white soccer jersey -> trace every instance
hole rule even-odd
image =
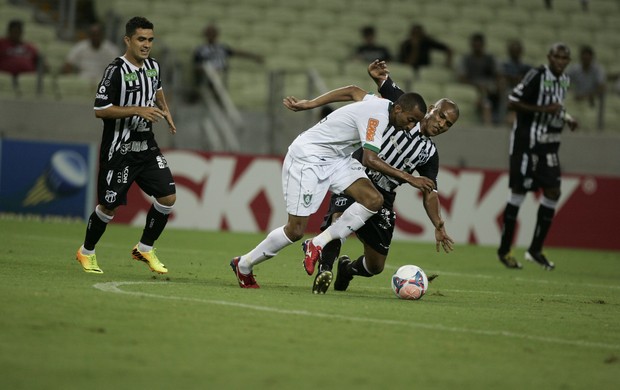
[[[317,165],[329,165],[349,155],[361,145],[378,153],[380,151],[383,139],[383,133],[387,130],[389,121],[389,109],[392,104],[389,100],[369,94],[364,97],[363,101],[353,103],[342,107],[334,111],[315,125],[298,136],[289,147],[288,154],[296,160]]]

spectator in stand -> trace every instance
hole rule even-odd
[[[452,63],[452,51],[450,47],[428,35],[426,33],[422,25],[414,24],[411,28],[409,37],[401,43],[399,53],[398,61],[412,66],[416,73],[420,68],[431,64],[431,58],[430,54],[432,50],[437,50],[445,52],[446,56],[445,66],[451,69]]]
[[[523,63],[522,59],[523,53],[523,47],[521,41],[515,39],[507,42],[507,53],[508,57],[500,64],[500,74],[504,82],[505,86],[511,90],[520,82],[523,77],[532,67],[531,65]]]
[[[505,92],[501,94],[501,98],[505,99],[510,92],[522,79],[525,75],[533,66],[522,62],[523,48],[521,41],[514,39],[507,42],[507,58],[501,62],[499,71],[500,73],[502,88]],[[512,124],[514,121],[514,111],[505,112],[506,105],[504,101],[501,101],[500,110],[504,111],[502,117],[506,117],[506,123]]]
[[[114,44],[105,38],[103,26],[99,22],[90,26],[88,33],[88,38],[82,40],[74,45],[70,51],[62,68],[61,73],[66,74],[77,73],[81,77],[96,83],[100,80],[102,73],[111,61],[122,54],[120,49]]]
[[[372,26],[365,26],[360,30],[363,42],[363,43],[357,46],[354,54],[354,58],[363,61],[367,63],[372,62],[377,59],[381,61],[391,61],[391,55],[389,49],[385,46],[376,44],[376,29]]]
[[[35,46],[27,42],[23,41],[24,26],[21,20],[14,19],[9,22],[7,28],[7,36],[0,39],[0,71],[9,73],[16,77],[21,73],[29,73],[36,72],[40,64],[43,65],[41,56]]]
[[[204,44],[197,47],[194,52],[194,68],[197,83],[205,83],[202,71],[202,64],[209,63],[218,72],[225,85],[227,80],[228,62],[229,57],[233,56],[237,56],[253,60],[258,63],[263,63],[264,59],[262,55],[238,49],[234,49],[226,44],[218,42],[219,31],[216,25],[210,23],[204,30],[204,36],[206,40]]]
[[[477,89],[479,96],[477,107],[482,119],[482,122],[487,125],[498,122],[499,112],[499,108],[501,101],[500,93],[501,89],[501,81],[495,57],[491,54],[487,53],[485,49],[485,36],[480,33],[474,33],[470,38],[470,53],[464,55],[457,70],[457,75],[460,82],[474,86]]]
[[[598,100],[605,92],[605,88],[606,76],[605,71],[602,66],[595,61],[595,54],[593,48],[588,45],[583,45],[580,50],[580,63],[572,64],[568,69],[567,73],[571,81],[571,89],[575,99],[579,102],[586,102],[591,106],[595,106]]]

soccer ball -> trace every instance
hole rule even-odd
[[[427,276],[423,270],[419,267],[414,265],[404,265],[397,270],[393,275],[391,279],[391,286],[394,293],[399,299],[414,300],[418,300],[426,293],[428,286],[428,281]]]

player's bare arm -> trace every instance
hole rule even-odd
[[[377,85],[380,88],[383,83],[388,78],[389,72],[386,62],[383,61],[376,60],[369,64],[368,69],[368,73]]]
[[[159,89],[156,93],[156,98],[155,103],[159,109],[161,109],[164,114],[164,118],[165,118],[169,126],[169,130],[171,134],[176,134],[176,127],[174,123],[166,101],[163,89]]]
[[[159,121],[160,119],[165,118],[165,113],[160,108],[156,107],[134,106],[114,106],[114,105],[101,110],[95,110],[96,117],[102,119],[114,119],[125,118],[137,115],[151,122],[155,123]]]
[[[401,182],[406,183],[424,192],[431,192],[435,187],[433,180],[422,176],[416,177],[404,171],[395,168],[388,164],[379,157],[377,153],[371,150],[364,148],[363,151],[362,164],[366,167],[394,178]]]
[[[428,193],[424,192],[423,195],[423,204],[426,212],[435,229],[436,249],[438,253],[441,247],[447,253],[453,250],[454,244],[454,240],[446,233],[445,224],[441,216],[439,197],[437,191],[432,191]]]
[[[302,99],[298,99],[293,96],[289,96],[283,99],[284,106],[293,111],[301,111],[311,109],[333,103],[337,102],[360,101],[367,95],[366,91],[354,85],[347,86],[335,89],[310,100]]]

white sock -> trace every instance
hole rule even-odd
[[[90,255],[95,254],[95,250],[88,250],[83,247],[85,246],[82,246],[80,252],[84,255]]]
[[[272,230],[263,241],[258,244],[255,248],[240,258],[239,267],[240,272],[244,274],[249,274],[254,266],[276,255],[280,250],[293,243],[286,235],[284,231],[284,226]]]
[[[139,242],[138,245],[138,250],[141,252],[150,252],[153,248],[153,246],[149,246],[144,244],[141,242]]]
[[[373,216],[377,212],[370,211],[358,202],[354,202],[349,208],[348,207],[338,220],[317,236],[313,238],[312,242],[316,246],[324,247],[326,244],[334,239],[341,239],[345,238],[352,233],[362,227],[367,220]]]

